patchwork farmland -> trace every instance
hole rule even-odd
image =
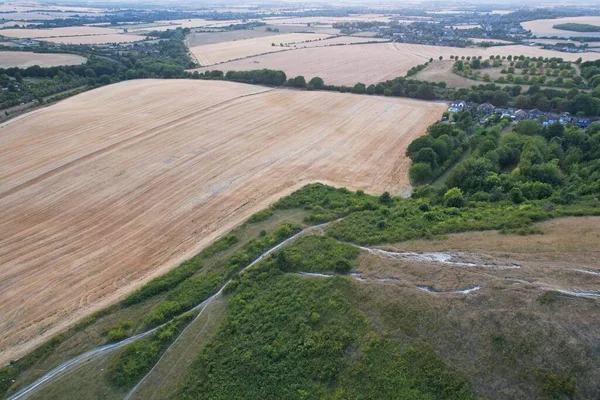
[[[487,58],[492,55],[508,56],[549,57],[561,57],[566,60],[573,61],[582,56],[583,60],[594,60],[598,57],[596,53],[572,54],[520,45],[489,47],[491,48],[464,48],[396,43],[377,43],[343,46],[333,46],[325,48],[309,48],[250,57],[221,64],[217,66],[196,69],[201,72],[218,68],[224,72],[250,70],[264,68],[282,70],[289,76],[302,75],[306,77],[320,76],[327,84],[352,86],[358,82],[373,84],[405,75],[408,70],[433,58],[437,60],[440,55],[447,60],[452,56],[480,56]],[[328,42],[324,40],[317,44]],[[279,40],[276,36],[273,40]],[[269,41],[268,38],[261,39]]]

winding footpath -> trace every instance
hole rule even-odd
[[[23,399],[37,391],[61,378],[68,373],[76,370],[83,365],[111,352],[134,342],[151,334],[171,321],[168,322],[144,332],[135,335],[120,342],[102,346],[89,351],[73,358],[61,364],[38,379],[7,398],[7,400],[12,400]],[[268,250],[239,272],[241,273],[254,266],[274,252],[292,242],[299,237],[310,232],[317,230],[326,226],[331,223],[323,224],[309,227],[301,231]],[[221,295],[224,289],[231,281],[230,279],[213,295],[187,312],[200,310],[199,314],[193,320],[180,334],[166,350],[163,355],[176,343],[181,336],[200,316],[208,305],[216,298]],[[126,396],[128,400],[161,360],[159,359],[155,365]]]

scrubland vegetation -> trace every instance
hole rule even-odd
[[[307,279],[283,273],[279,266],[281,256],[278,255],[243,276],[229,302],[228,316],[214,339],[194,363],[180,392],[181,398],[228,398],[231,393],[242,393],[249,398],[262,397],[319,399],[324,398],[346,399],[355,398],[444,398],[467,399],[472,397],[467,381],[449,367],[427,347],[420,346],[398,349],[397,345],[370,330],[368,321],[353,300],[355,290],[349,281],[339,278],[327,280]],[[310,257],[318,249],[322,258],[340,257],[340,249],[325,249],[321,244],[314,249],[306,248],[304,242],[287,250],[300,253],[314,267],[319,260]],[[296,269],[302,266],[292,262]]]

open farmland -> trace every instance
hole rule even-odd
[[[600,32],[580,32],[563,30],[554,28],[554,25],[568,23],[588,24],[595,25],[600,25],[600,16],[585,16],[581,17],[573,17],[553,19],[535,20],[522,23],[523,28],[531,31],[535,35],[539,37],[544,36],[573,37],[600,37]]]
[[[112,34],[122,33],[122,30],[109,28],[85,26],[77,26],[73,27],[56,28],[46,29],[7,29],[0,31],[3,36],[14,38],[35,39],[60,37],[69,36],[105,35]]]
[[[43,40],[59,44],[98,44],[121,43],[139,42],[146,39],[147,36],[130,34],[109,34],[105,35],[74,36],[67,36],[43,39]]]
[[[392,43],[375,44],[301,49],[249,58],[219,65],[218,68],[225,72],[231,70],[248,70],[266,68],[282,70],[289,76],[303,75],[307,78],[318,76],[324,79],[327,84],[342,85],[353,85],[359,81],[368,84],[395,78],[403,75],[413,66],[424,63],[425,59],[414,55],[398,52]],[[212,67],[198,70],[216,69]]]
[[[262,19],[269,24],[291,25],[296,26],[306,26],[307,24],[322,25],[330,25],[335,23],[348,22],[388,22],[391,17],[377,14],[360,14],[356,15],[343,17],[298,17],[269,17]]]
[[[24,68],[35,65],[38,65],[42,67],[49,67],[63,65],[76,65],[84,63],[86,59],[80,56],[71,54],[49,53],[40,53],[16,51],[4,51],[0,53],[0,68],[4,68],[15,67]]]
[[[167,271],[278,198],[307,183],[321,181],[366,191],[399,193],[408,187],[406,146],[442,115],[447,105],[394,98],[373,97],[323,92],[301,92],[215,81],[137,80],[99,88],[0,125],[0,262],[4,267],[0,273],[0,351],[2,363],[19,356],[75,321],[118,300],[149,279]]]
[[[353,85],[359,82],[373,84],[400,76],[404,76],[409,69],[425,62],[432,58],[437,60],[440,55],[449,60],[451,55],[458,56],[481,56],[486,59],[491,55],[516,55],[552,57],[561,57],[572,62],[581,56],[584,61],[598,59],[600,56],[596,53],[572,54],[519,45],[484,48],[464,48],[396,43],[382,43],[380,44],[371,44],[322,48],[299,49],[291,51],[264,55],[222,64],[217,67],[225,72],[231,70],[250,70],[264,68],[282,70],[289,76],[303,75],[307,78],[319,75],[327,84],[338,85]],[[198,69],[202,71],[215,67]],[[328,42],[324,40],[317,44]]]
[[[444,81],[448,87],[461,88],[468,88],[481,82],[479,82],[469,79],[454,73],[452,69],[455,61],[445,60],[443,61],[435,61],[426,68],[422,70],[415,75],[415,79],[423,81],[436,82]]]
[[[196,58],[199,64],[204,65],[212,65],[225,62],[262,54],[288,50],[291,45],[298,44],[325,39],[330,36],[319,34],[303,34],[290,34],[252,38],[253,39],[234,41],[190,47],[190,50]]]
[[[64,44],[94,44],[117,43],[126,43],[144,40],[145,36],[130,34],[124,34],[122,29],[87,26],[70,27],[46,29],[8,29],[0,30],[0,34],[7,37],[22,39],[29,39],[42,40],[55,43]]]

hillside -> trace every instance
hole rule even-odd
[[[374,192],[388,189],[397,193],[408,188],[406,146],[442,114],[447,105],[402,99],[287,90],[217,81],[163,80],[134,80],[91,91],[1,125],[0,148],[0,263],[5,266],[0,272],[0,279],[5,283],[0,301],[0,311],[5,316],[0,323],[0,360],[7,363],[82,318],[118,300],[152,278],[168,271],[272,202],[307,183],[321,181]]]

